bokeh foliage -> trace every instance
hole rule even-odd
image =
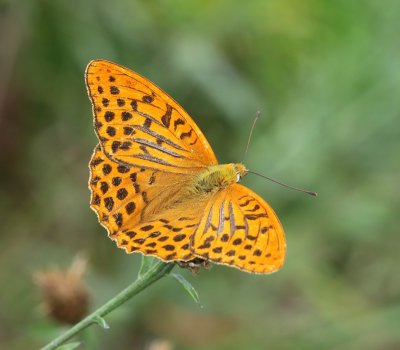
[[[83,76],[86,64],[93,58],[109,59],[133,69],[153,80],[184,106],[206,134],[221,162],[240,161],[253,117],[258,109],[263,112],[245,163],[251,170],[320,192],[318,199],[290,192],[249,174],[244,183],[257,191],[275,207],[287,232],[288,260],[283,270],[270,276],[255,276],[224,267],[216,267],[195,277],[183,272],[199,292],[203,309],[193,303],[173,279],[165,279],[109,317],[110,330],[91,329],[86,336],[87,349],[140,349],[162,344],[175,349],[389,349],[400,348],[400,231],[399,209],[400,141],[400,2],[394,0],[276,1],[132,0],[96,1],[4,0],[0,2],[0,214],[1,220],[0,253],[0,348],[13,350],[39,347],[59,329],[50,326],[38,310],[39,297],[31,278],[32,272],[53,265],[67,266],[79,250],[89,255],[88,283],[95,308],[135,278],[140,258],[126,255],[108,239],[88,206],[87,164],[96,141]]]

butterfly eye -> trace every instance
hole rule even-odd
[[[236,175],[236,182],[240,182],[241,178],[241,176],[240,172],[237,172]]]

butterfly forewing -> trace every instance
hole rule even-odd
[[[111,236],[118,234],[119,230],[127,225],[134,226],[140,222],[142,213],[146,206],[148,201],[148,189],[151,176],[153,175],[151,170],[140,171],[140,169],[118,164],[110,160],[101,149],[99,144],[95,149],[90,164],[90,175],[89,186],[92,193],[91,206],[97,213],[100,221],[107,229]]]
[[[105,154],[114,160],[120,163],[141,168],[149,168],[175,173],[189,171],[193,168],[217,164],[215,156],[205,137],[191,118],[175,101],[159,88],[148,80],[133,71],[110,62],[100,60],[89,63],[86,72],[86,81],[95,117],[95,128]]]
[[[230,185],[226,190],[218,192],[205,209],[205,213],[192,240],[192,251],[195,255],[217,263],[230,265],[246,271],[258,273],[272,273],[281,267],[285,259],[286,245],[283,228],[273,210],[263,199],[247,188],[238,184]]]

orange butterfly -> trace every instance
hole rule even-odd
[[[286,245],[283,228],[272,208],[254,192],[238,183],[248,170],[241,164],[218,164],[212,149],[200,129],[179,104],[149,80],[126,68],[105,60],[93,60],[86,68],[86,82],[89,96],[93,106],[94,126],[99,140],[90,162],[90,173],[91,207],[97,214],[100,222],[107,230],[110,238],[128,253],[136,252],[157,257],[165,261],[189,262],[199,258],[215,263],[229,265],[245,271],[257,273],[272,273],[284,264]]]

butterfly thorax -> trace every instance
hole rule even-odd
[[[231,163],[227,164],[213,165],[208,167],[198,175],[194,179],[193,185],[191,187],[191,191],[195,194],[206,194],[211,192],[216,192],[230,185],[240,181],[240,180],[247,172],[245,166],[239,163],[235,164]]]

